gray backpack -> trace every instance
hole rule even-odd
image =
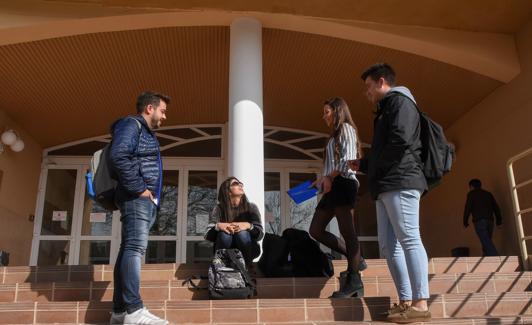
[[[116,188],[118,183],[110,165],[110,156],[111,142],[102,149],[95,152],[91,158],[90,167],[86,174],[87,192],[89,197],[96,202],[102,207],[110,211],[117,209],[114,202]],[[139,129],[139,138],[140,140],[141,123],[136,119],[134,119],[138,125]]]
[[[209,286],[208,284],[209,296],[212,299],[243,299],[250,298],[255,295],[255,284],[251,278],[246,268],[242,253],[237,249],[217,249],[208,272]]]

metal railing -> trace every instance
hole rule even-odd
[[[518,184],[515,183],[514,170],[513,166],[515,162],[532,154],[532,148],[531,148],[509,159],[507,163],[507,169],[512,199],[518,238],[522,261],[524,270],[532,270],[532,262],[529,256],[526,243],[527,240],[532,240],[532,235],[525,235],[522,220],[522,216],[527,213],[532,212],[532,207],[528,207],[523,209],[520,207],[518,195],[518,190],[532,183],[532,178],[525,180]],[[532,217],[532,214],[528,217]]]

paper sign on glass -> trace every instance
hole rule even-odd
[[[104,223],[106,222],[106,218],[107,214],[105,213],[90,213],[90,222],[93,223]]]
[[[209,215],[207,214],[197,214],[196,217],[196,232],[199,233],[204,232],[208,224],[209,219]]]
[[[52,214],[52,221],[66,221],[67,219],[67,211],[53,211]]]

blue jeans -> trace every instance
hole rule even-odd
[[[492,241],[492,237],[494,226],[493,220],[481,219],[474,223],[475,230],[479,238],[481,243],[484,256],[499,256],[498,252],[495,246]]]
[[[428,258],[420,236],[419,225],[419,210],[420,190],[399,190],[382,193],[378,196],[376,203],[379,245],[382,253],[385,257],[401,301],[429,299],[428,272]]]
[[[219,249],[236,248],[241,251],[245,261],[248,266],[251,263],[253,258],[252,255],[252,240],[250,234],[248,230],[244,230],[234,234],[228,234],[222,231],[218,232],[215,245],[215,250]]]
[[[156,205],[148,198],[140,197],[132,200],[119,203],[121,213],[122,231],[121,245],[114,269],[114,284],[113,307],[113,312],[121,312],[125,311],[131,313],[139,309],[143,308],[143,302],[139,293],[140,281],[141,262],[147,247],[149,230],[155,222],[157,210]]]

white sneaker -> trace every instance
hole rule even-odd
[[[112,312],[110,320],[110,324],[113,325],[119,325],[124,324],[124,319],[127,313],[126,312],[118,313]]]
[[[129,325],[168,325],[168,321],[167,321],[156,316],[151,313],[145,307],[130,314],[126,314],[124,318],[124,323],[122,324]]]

